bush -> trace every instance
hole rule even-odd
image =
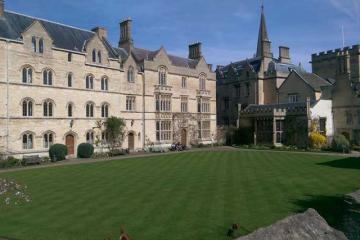
[[[352,148],[355,152],[356,151],[360,152],[360,146],[358,145],[353,145]]]
[[[9,168],[17,166],[21,166],[21,160],[17,159],[13,157],[9,157],[5,160],[1,160],[0,163],[0,168]]]
[[[49,150],[49,156],[51,160],[51,161],[55,162],[56,161],[60,161],[65,160],[68,153],[67,148],[65,145],[61,144],[55,144],[51,146]]]
[[[92,145],[88,143],[83,143],[79,145],[77,150],[77,154],[78,158],[88,158],[92,157],[92,156],[94,153],[94,149],[93,145]]]
[[[310,147],[314,149],[321,149],[327,145],[327,138],[323,135],[319,133],[315,132],[311,132],[309,137]]]
[[[350,144],[346,137],[343,135],[335,135],[332,142],[332,150],[336,152],[349,153],[350,151]]]

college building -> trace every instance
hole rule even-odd
[[[90,31],[9,11],[4,11],[4,1],[0,0],[0,7],[0,110],[0,151],[10,155],[20,155],[33,154],[46,155],[50,146],[55,143],[65,144],[68,148],[69,155],[76,155],[77,147],[80,143],[87,142],[99,147],[106,145],[106,135],[101,125],[110,116],[123,118],[126,123],[123,147],[134,151],[157,145],[166,146],[174,142],[180,142],[185,145],[211,143],[216,136],[216,75],[202,54],[201,43],[197,42],[189,46],[189,54],[187,58],[171,55],[162,47],[157,50],[147,50],[136,47],[132,37],[132,21],[128,19],[120,23],[120,34],[118,47],[114,47],[108,42],[107,31],[104,27],[95,27]]]

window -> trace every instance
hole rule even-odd
[[[224,106],[225,110],[228,110],[230,107],[230,102],[229,97],[225,97],[224,100]]]
[[[346,121],[347,125],[351,125],[353,122],[353,117],[351,112],[349,111],[347,111],[346,114]]]
[[[53,137],[53,133],[46,133],[45,135],[44,133],[43,140],[44,148],[46,149],[50,148],[51,144],[52,146],[54,142],[53,140],[54,139]]]
[[[101,107],[101,117],[103,118],[107,118],[109,114],[108,115],[109,111],[109,105],[107,104],[103,104]]]
[[[94,87],[94,77],[92,75],[88,75],[86,78],[86,89],[93,89]]]
[[[184,89],[187,88],[187,78],[186,77],[182,77],[181,87]]]
[[[71,73],[69,73],[67,77],[67,83],[68,87],[72,87],[73,85],[73,74]]]
[[[92,62],[95,63],[96,63],[96,51],[97,50],[93,49],[92,54]]]
[[[250,96],[250,83],[247,83],[245,84],[246,88],[246,96]]]
[[[131,65],[128,70],[127,76],[128,82],[134,82],[135,81],[134,78],[134,69]]]
[[[44,51],[44,41],[42,37],[39,41],[39,53],[43,53]]]
[[[171,125],[171,121],[156,121],[156,139],[158,142],[163,141],[171,141],[171,132],[172,134]]]
[[[326,136],[326,120],[328,119],[324,118],[320,118],[319,121],[319,133],[325,136]]]
[[[108,142],[108,138],[109,140],[108,136],[108,132],[104,131],[103,131],[101,135],[102,144],[107,144]]]
[[[235,91],[235,95],[236,97],[240,97],[241,95],[241,90],[240,85],[235,85],[234,87]]]
[[[98,51],[98,63],[102,63],[102,56],[101,51]]]
[[[53,83],[53,74],[51,70],[44,70],[43,73],[43,84],[46,85],[52,85]]]
[[[92,103],[88,103],[86,106],[86,117],[91,118],[89,117],[94,117],[94,104]]]
[[[35,52],[36,54],[37,50],[37,45],[35,36],[33,36],[32,39],[32,48],[33,52]]]
[[[106,91],[108,90],[108,78],[106,77],[102,77],[101,82],[101,90]]]
[[[156,111],[165,112],[170,112],[171,110],[171,95],[156,95],[155,99],[156,101]]]
[[[210,111],[210,102],[208,98],[199,98],[197,99],[198,103],[197,105],[198,107],[198,113],[209,113]]]
[[[210,139],[210,121],[198,121],[198,138],[201,139]]]
[[[86,142],[90,144],[93,144],[94,142],[94,132],[92,131],[90,131],[86,133]]]
[[[32,100],[28,99],[25,99],[22,103],[23,116],[26,117],[34,116],[33,115],[33,104]]]
[[[181,112],[185,113],[188,112],[188,98],[186,97],[181,97]]]
[[[167,85],[167,76],[166,69],[164,67],[160,67],[162,68],[159,68],[159,85]]]
[[[53,105],[52,101],[48,100],[46,100],[43,104],[43,116],[46,117],[52,117],[53,115]]]
[[[68,53],[68,62],[72,62],[72,53]]]
[[[22,137],[23,149],[33,149],[33,134],[31,133],[24,133]]]
[[[126,99],[126,110],[129,111],[135,111],[135,97],[133,96],[127,96]]]
[[[73,117],[73,104],[71,103],[69,103],[67,107],[68,118],[69,117]]]
[[[298,94],[289,94],[289,103],[297,103],[299,100]]]
[[[199,78],[199,89],[202,90],[206,90],[206,79],[205,75],[201,75]]]
[[[32,68],[30,67],[24,67],[22,71],[22,82],[25,83],[32,83]]]
[[[276,143],[278,143],[282,144],[284,139],[284,133],[283,135],[284,129],[284,120],[276,120],[275,125],[276,123]]]

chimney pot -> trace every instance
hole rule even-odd
[[[280,46],[279,49],[279,61],[282,63],[291,63],[290,52],[290,51],[289,47],[284,46]]]
[[[197,43],[190,44],[189,47],[189,59],[192,59],[197,60],[201,58],[202,56],[202,43],[200,42],[195,42]]]
[[[132,20],[129,18],[121,22],[120,23],[120,36],[119,47],[122,48],[123,48],[129,51],[133,46],[132,31]]]

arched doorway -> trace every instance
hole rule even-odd
[[[181,134],[181,143],[183,146],[187,146],[187,133],[186,129],[182,129]]]
[[[72,134],[68,134],[65,139],[65,145],[67,146],[68,154],[69,155],[74,155],[75,153],[75,147],[74,149],[75,140],[74,136]]]
[[[131,131],[128,135],[128,149],[131,151],[135,150],[134,149],[134,139],[135,141],[134,137],[134,133],[132,132]]]

